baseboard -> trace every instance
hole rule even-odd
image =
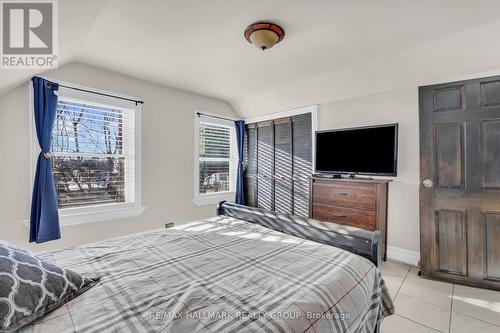
[[[418,266],[418,262],[420,258],[420,256],[419,252],[409,250],[397,247],[391,246],[387,246],[387,259],[392,260],[408,264],[414,266]]]

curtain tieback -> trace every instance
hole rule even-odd
[[[52,156],[53,155],[49,152],[43,152],[43,156],[47,159],[50,159]]]

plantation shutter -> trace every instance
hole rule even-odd
[[[293,213],[293,206],[294,202],[293,197],[293,162],[292,129],[291,118],[285,118],[283,119],[274,120],[275,142],[275,210],[282,213],[291,214]]]
[[[293,132],[293,168],[294,190],[293,202],[294,208],[294,214],[301,216],[309,216],[309,176],[311,176],[312,170],[312,139],[311,114],[307,112],[307,114],[292,116]]]
[[[311,112],[300,115],[247,125],[246,160],[247,169],[245,175],[245,181],[247,185],[247,196],[249,205],[275,211],[307,217],[309,213],[309,177],[312,172],[312,121]]]
[[[245,160],[244,162],[246,167],[244,179],[247,204],[254,207],[257,206],[257,197],[256,193],[257,185],[257,130],[255,124],[251,124],[246,127],[247,134],[245,140]]]
[[[273,210],[273,178],[272,180],[274,163],[272,156],[273,156],[273,143],[272,122],[264,122],[257,125],[257,161],[258,165],[257,188],[257,207],[269,210]]]

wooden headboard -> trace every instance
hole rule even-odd
[[[379,230],[372,232],[357,228],[290,215],[270,211],[263,209],[234,204],[222,200],[217,207],[217,216],[223,215],[258,224],[271,229],[287,234],[343,249],[366,258],[373,262],[378,268],[380,263],[380,239],[381,235]]]

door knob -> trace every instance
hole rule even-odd
[[[431,188],[433,185],[433,181],[430,179],[424,179],[426,180],[422,180],[424,181],[422,182],[425,187],[427,188]]]

